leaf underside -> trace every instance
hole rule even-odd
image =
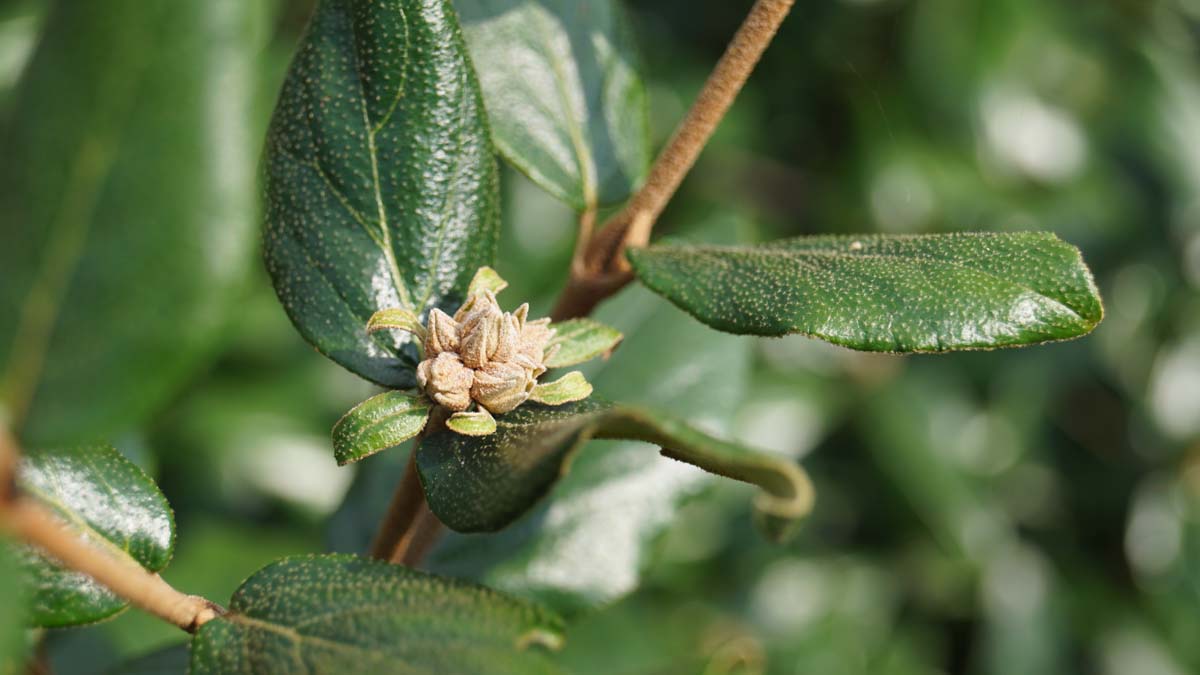
[[[371,381],[393,388],[413,387],[416,352],[411,334],[396,332],[366,333],[365,324],[379,310],[398,306],[422,317],[431,306],[450,310],[461,301],[477,268],[492,264],[499,223],[498,176],[479,89],[449,0],[386,0],[379,2],[321,0],[286,79],[268,135],[266,152],[267,216],[264,254],[278,296],[300,333],[329,358]]]
[[[662,245],[628,252],[637,277],[646,285],[713,328],[732,333],[771,336],[800,333],[855,349],[888,352],[935,352],[1017,346],[1078,337],[1091,331],[1104,317],[1097,288],[1077,249],[1048,233],[975,233],[907,236],[824,236],[790,239],[754,247]]]
[[[31,449],[25,453],[19,470],[18,481],[20,489],[55,513],[71,528],[96,545],[119,557],[130,558],[153,573],[166,567],[173,553],[174,539],[173,515],[167,501],[150,478],[110,446],[97,445],[58,449]],[[94,622],[112,615],[126,607],[127,603],[84,575],[60,567],[29,547],[17,547],[22,568],[31,592],[30,621],[36,626],[57,627]]]
[[[455,0],[484,93],[497,147],[506,159],[540,186],[579,210],[625,201],[643,180],[649,165],[650,150],[645,91],[637,69],[637,49],[618,0]]]
[[[562,621],[548,611],[473,584],[429,575],[404,567],[347,555],[292,557],[272,564],[253,575],[234,593],[227,615],[205,624],[193,639],[191,665],[193,675],[254,672],[339,674],[357,673],[435,674],[442,673],[519,675],[558,672],[543,647],[557,647],[562,641]]]
[[[428,435],[417,448],[417,465],[431,510],[450,528],[460,532],[487,532],[502,529],[525,512],[549,490],[574,452],[591,438],[642,440],[661,446],[665,455],[700,467],[708,471],[755,484],[765,490],[757,502],[770,536],[783,537],[791,524],[807,514],[812,505],[812,488],[802,470],[794,463],[710,437],[669,416],[634,407],[614,404],[593,398],[556,407],[529,403],[497,419],[497,432],[483,438],[470,438],[443,429]]]

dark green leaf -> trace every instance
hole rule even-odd
[[[378,310],[399,307],[420,315],[432,306],[457,306],[478,268],[491,264],[498,231],[498,178],[478,85],[468,61],[456,19],[448,0],[386,0],[379,2],[321,0],[295,57],[273,118],[266,149],[268,207],[265,244],[267,265],[281,302],[301,334],[329,358],[367,379],[392,388],[412,387],[416,355],[410,333],[366,333],[367,320]]]
[[[593,437],[644,441],[661,446],[663,454],[718,474],[760,486],[764,491],[757,504],[772,537],[784,534],[787,525],[806,515],[812,506],[812,489],[805,474],[795,463],[713,438],[669,416],[626,405],[611,404],[594,398],[556,407],[528,404],[497,418],[498,430],[489,436],[474,439],[445,429],[428,435],[417,448],[417,465],[431,510],[449,527],[459,532],[483,532],[500,530],[526,511],[543,496],[563,470],[573,452]]]
[[[356,461],[382,450],[396,446],[418,434],[424,427],[429,416],[431,404],[422,398],[396,391],[390,391],[375,396],[359,404],[338,421],[332,432],[335,457],[341,466]]]
[[[111,446],[95,445],[50,450],[42,449],[28,450],[22,460],[18,475],[20,488],[30,496],[45,505],[88,540],[117,556],[130,558],[154,573],[162,570],[172,557],[174,542],[174,520],[169,505],[153,481]],[[126,603],[82,574],[62,569],[31,548],[23,547],[20,551],[21,564],[32,593],[31,622],[37,626],[53,627],[93,622],[111,616],[125,607]]]
[[[560,368],[579,364],[609,353],[619,345],[623,337],[620,332],[595,320],[583,318],[554,323],[555,334],[546,349],[558,349],[546,364],[550,368]]]
[[[716,329],[734,333],[773,336],[798,332],[856,349],[893,352],[932,352],[1012,346],[1072,338],[1088,333],[1102,320],[1103,310],[1096,286],[1077,249],[1048,233],[980,233],[914,236],[823,236],[785,240],[755,247],[659,246],[629,252],[629,257],[641,282]]]
[[[234,595],[227,615],[206,624],[193,639],[191,671],[195,675],[253,672],[338,674],[343,673],[395,673],[516,674],[557,672],[542,647],[556,648],[562,641],[562,622],[547,611],[475,585],[425,574],[403,567],[346,555],[289,558],[268,566],[248,579]]]
[[[15,673],[22,672],[22,666],[27,650],[25,631],[27,602],[26,593],[17,563],[6,540],[0,539],[0,665],[0,673]]]
[[[626,200],[643,179],[648,166],[649,142],[645,94],[637,68],[636,46],[617,0],[455,0],[484,92],[497,147],[507,159],[545,189],[580,210]]]
[[[239,0],[114,0],[110,2],[58,2],[48,18],[44,36],[16,96],[10,124],[0,134],[0,267],[4,275],[0,296],[0,401],[30,444],[54,444],[108,436],[143,420],[199,366],[227,321],[228,310],[251,262],[256,205],[253,101],[256,93],[255,58],[264,38],[261,22],[266,4]]]

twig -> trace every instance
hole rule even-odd
[[[392,553],[390,562],[413,567],[418,566],[437,541],[444,530],[444,526],[423,500],[421,507],[413,524],[406,537],[402,539]]]
[[[633,196],[624,209],[610,219],[590,241],[577,269],[573,264],[571,277],[552,315],[558,320],[586,315],[603,299],[613,294],[631,280],[630,270],[623,256],[624,248],[645,246],[654,225],[739,93],[793,5],[795,0],[757,0],[702,89],[692,107],[656,160],[644,186]]]
[[[156,574],[150,572],[131,559],[118,558],[85,541],[45,507],[26,497],[19,497],[0,513],[0,525],[14,536],[43,550],[67,568],[83,573],[134,605],[169,622],[190,633],[219,615],[219,607],[201,597],[185,595],[172,587]]]
[[[185,595],[172,587],[156,574],[148,571],[131,558],[121,558],[92,544],[69,527],[47,507],[13,489],[0,493],[0,529],[18,539],[41,549],[67,568],[85,574],[132,604],[173,624],[188,632],[194,632],[201,626],[219,615],[222,609],[202,597]],[[0,472],[9,471],[8,475],[0,475],[5,485],[12,485],[12,474],[18,455],[18,446],[7,431],[0,427]]]
[[[403,475],[395,491],[385,516],[371,548],[371,556],[380,560],[393,561],[403,556],[421,515],[422,509],[428,509],[415,464],[419,439],[414,444]]]

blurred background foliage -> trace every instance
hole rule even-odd
[[[1200,376],[1200,1],[1184,0],[836,0],[798,4],[743,95],[661,222],[661,232],[708,240],[756,240],[808,233],[1047,229],[1082,247],[1107,301],[1107,320],[1085,340],[1023,350],[907,358],[857,354],[798,337],[771,341],[706,335],[663,302],[632,288],[602,310],[631,336],[598,376],[598,389],[644,396],[760,446],[804,460],[819,489],[818,509],[796,543],[770,547],[751,528],[748,487],[697,478],[644,448],[592,444],[575,465],[606,487],[573,504],[568,485],[496,547],[472,538],[450,538],[430,561],[436,570],[475,577],[552,604],[574,616],[564,660],[579,673],[1097,673],[1172,675],[1200,670]],[[218,357],[148,426],[127,430],[116,445],[155,475],[176,509],[180,544],[165,577],[179,588],[223,601],[247,574],[285,553],[362,549],[403,462],[403,452],[385,453],[349,470],[334,466],[327,432],[342,412],[371,393],[371,387],[315,354],[289,325],[260,264],[253,264]],[[629,3],[648,87],[656,143],[671,133],[751,0],[639,0]],[[573,214],[512,171],[505,171],[505,231],[497,267],[539,311],[547,310],[565,274],[573,239]],[[134,611],[97,626],[49,633],[43,649],[56,673],[102,673],[129,657],[181,642],[179,632]],[[0,117],[11,105],[49,4],[38,0],[0,0]],[[271,5],[274,36],[259,58],[260,131],[311,5],[307,0],[244,0]],[[558,526],[549,545],[528,532]]]

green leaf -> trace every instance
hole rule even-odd
[[[129,558],[152,572],[159,572],[168,564],[173,553],[175,527],[172,512],[166,500],[152,480],[110,445],[91,445],[57,449],[29,449],[23,456],[18,474],[20,489],[61,517],[66,524],[94,544],[119,557]],[[89,623],[111,616],[128,604],[82,574],[61,568],[30,547],[21,547],[19,553],[24,574],[32,591],[31,623],[38,626],[55,627]]]
[[[545,189],[579,210],[625,201],[644,178],[649,164],[650,148],[645,94],[638,70],[637,50],[623,11],[617,0],[455,0],[484,93],[497,147],[507,160]]]
[[[0,613],[0,673],[17,673],[23,671],[23,662],[27,654],[26,625],[27,599],[19,568],[7,541],[0,537],[0,608],[4,608]]]
[[[468,296],[472,296],[480,292],[487,290],[495,294],[500,292],[508,286],[508,282],[502,278],[496,270],[490,267],[486,266],[480,268],[473,278],[468,288]]]
[[[399,307],[419,316],[435,305],[450,310],[461,301],[477,269],[492,262],[498,231],[498,176],[478,86],[449,1],[387,0],[376,2],[321,0],[300,46],[282,90],[269,133],[266,150],[267,214],[265,252],[268,269],[281,302],[300,333],[327,357],[369,380],[393,388],[413,387],[416,353],[412,334],[365,332],[366,321],[378,310]]]
[[[424,335],[424,329],[418,317],[412,312],[406,309],[394,308],[388,308],[376,312],[369,318],[366,328],[367,334],[382,330],[399,330],[408,332],[420,337]]]
[[[629,257],[640,280],[711,327],[733,333],[772,336],[800,333],[855,349],[892,352],[930,352],[1015,346],[1076,337],[1090,332],[1102,319],[1103,310],[1096,286],[1077,249],[1047,232],[1004,234],[979,233],[913,236],[825,236],[790,239],[755,247],[688,246],[666,245],[630,251]]]
[[[455,433],[468,436],[486,436],[496,432],[497,422],[491,413],[486,409],[481,407],[478,411],[470,412],[455,412],[446,422],[447,428]]]
[[[227,615],[205,624],[192,641],[192,675],[254,672],[365,673],[480,673],[558,673],[542,647],[555,648],[562,643],[562,621],[549,612],[479,586],[424,574],[408,568],[353,556],[331,555],[290,558],[271,564],[248,579],[233,596]]]
[[[623,335],[617,330],[592,319],[583,318],[564,321],[551,325],[556,333],[547,346],[547,350],[558,349],[546,363],[547,368],[561,368],[579,364],[612,352],[622,341]]]
[[[446,430],[431,433],[418,445],[416,462],[431,510],[449,527],[460,532],[489,532],[504,528],[542,497],[561,473],[575,451],[592,438],[639,440],[660,445],[665,456],[696,465],[710,472],[758,485],[765,491],[756,503],[772,537],[785,534],[789,524],[805,516],[812,507],[813,490],[804,472],[795,463],[711,437],[670,416],[629,406],[592,399],[556,407],[528,403],[497,419],[497,432],[483,438],[472,438]]]
[[[552,382],[538,384],[531,393],[529,400],[538,403],[554,406],[586,399],[593,392],[593,387],[580,372],[574,371]]]
[[[27,444],[65,444],[117,434],[144,420],[202,365],[222,333],[251,263],[257,210],[253,106],[258,88],[256,58],[265,40],[265,3],[236,0],[113,0],[112,2],[56,2],[0,138],[0,209],[5,223],[0,231],[0,317],[0,403]]]
[[[432,405],[423,398],[397,391],[390,391],[375,396],[357,405],[338,421],[333,428],[332,433],[335,457],[339,465],[355,462],[380,451],[396,446],[417,435],[425,427]]]

